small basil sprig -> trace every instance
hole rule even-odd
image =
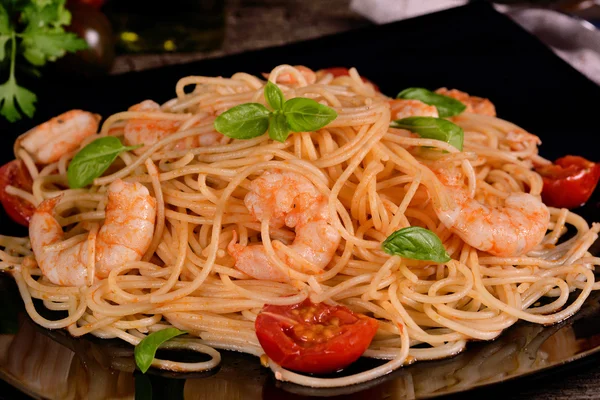
[[[283,93],[278,86],[269,81],[265,86],[264,91],[265,99],[273,111],[258,103],[247,103],[236,106],[224,112],[215,119],[214,126],[217,131],[229,137],[237,139],[248,139],[260,136],[268,130],[271,139],[281,142],[285,141],[291,132],[309,132],[317,130],[325,126],[337,117],[337,113],[333,109],[308,98],[295,98],[285,101]]]
[[[456,99],[427,90],[423,88],[407,88],[399,93],[397,96],[398,99],[407,99],[418,100],[426,104],[435,106],[440,117],[449,117],[457,115],[465,111],[466,105]]]
[[[464,135],[463,129],[459,126],[447,120],[441,118],[414,116],[390,122],[391,126],[397,128],[405,129],[417,134],[421,137],[440,140],[448,143],[462,152],[463,147]]]
[[[79,188],[84,187],[92,183],[94,179],[102,175],[111,165],[120,153],[141,147],[143,145],[131,146],[124,146],[118,138],[111,136],[107,136],[95,140],[87,145],[75,155],[69,164],[67,171],[68,184],[70,188]]]
[[[142,373],[145,373],[151,365],[157,350],[163,343],[175,337],[188,333],[175,328],[167,328],[150,334],[135,346],[134,353],[136,364]]]
[[[438,236],[433,232],[427,229],[419,227],[407,227],[394,232],[382,243],[382,247],[385,252],[391,255],[397,255],[405,258],[438,262],[446,262],[451,259]]]

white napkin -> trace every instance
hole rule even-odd
[[[498,5],[495,9],[506,14],[545,43],[558,55],[596,83],[600,85],[600,31],[591,24],[553,10],[531,7],[513,7]],[[468,0],[352,0],[350,6],[352,10],[378,24],[383,24],[466,4]]]

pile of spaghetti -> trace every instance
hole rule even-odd
[[[66,232],[61,241],[33,243],[35,235],[47,235],[46,226],[30,219],[30,238],[0,237],[0,268],[14,276],[31,319],[49,329],[66,328],[74,337],[89,334],[102,338],[118,338],[135,345],[151,333],[173,326],[189,335],[165,344],[208,354],[212,360],[193,364],[154,359],[153,366],[176,370],[212,369],[220,362],[218,348],[254,354],[271,367],[278,379],[316,387],[344,386],[376,378],[414,361],[438,359],[461,353],[469,340],[492,340],[520,319],[541,324],[554,324],[576,313],[592,290],[598,289],[593,270],[600,260],[589,253],[600,228],[565,208],[546,207],[540,199],[544,181],[534,168],[551,163],[538,155],[539,138],[496,116],[491,103],[454,90],[438,91],[463,101],[466,111],[446,119],[462,129],[465,141],[459,145],[418,134],[392,122],[417,115],[438,117],[435,108],[416,100],[391,100],[352,69],[343,74],[282,65],[265,75],[288,99],[309,98],[335,111],[336,117],[316,131],[293,130],[282,142],[267,135],[234,139],[215,130],[216,117],[246,102],[268,106],[264,90],[267,80],[240,72],[230,78],[191,76],[179,80],[176,89],[177,97],[161,105],[147,101],[105,119],[99,131],[76,142],[76,146],[44,162],[41,150],[25,138],[17,143],[14,152],[33,180],[30,189],[8,185],[6,192],[38,207],[39,218],[53,217]],[[286,369],[267,356],[257,337],[256,320],[268,304],[268,316],[298,303],[339,307],[376,321],[377,332],[363,356],[388,360],[376,368],[349,376],[328,378],[306,375]],[[88,185],[72,189],[67,171],[76,153],[95,140],[110,135],[126,145],[109,168]],[[442,243],[445,260],[395,253],[381,246],[395,234],[410,227],[423,228]],[[104,269],[94,264],[111,241],[99,242],[103,226],[113,224],[113,235],[132,243],[147,235],[138,258]],[[37,311],[32,300],[39,299],[47,309],[66,312],[64,319],[48,320]],[[45,273],[40,254],[51,260],[72,249],[71,266],[47,264]],[[147,202],[133,204],[125,192],[133,190]],[[320,330],[294,336],[307,342]],[[320,335],[321,344],[338,333]],[[436,246],[408,239],[409,245]],[[77,261],[86,268],[74,272]],[[272,203],[259,205],[261,196]]]

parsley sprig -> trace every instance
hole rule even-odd
[[[6,7],[0,4],[0,63],[5,62],[7,55],[9,58],[9,73],[7,81],[0,86],[0,114],[11,122],[21,119],[23,114],[31,118],[35,111],[35,104],[37,97],[34,93],[18,84],[16,77],[17,54],[21,54],[34,67],[44,66],[48,61],[52,62],[63,56],[68,52],[74,52],[87,48],[86,42],[73,33],[65,32],[64,27],[69,25],[71,21],[71,14],[65,7],[65,0],[27,0],[25,1],[14,1],[6,3]]]

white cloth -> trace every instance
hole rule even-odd
[[[553,10],[531,7],[511,7],[498,5],[495,9],[507,15],[550,47],[555,53],[596,83],[600,85],[600,31],[591,24]],[[350,6],[352,10],[362,15],[377,24],[381,24],[400,20],[441,10],[466,4],[468,0],[352,0]]]

